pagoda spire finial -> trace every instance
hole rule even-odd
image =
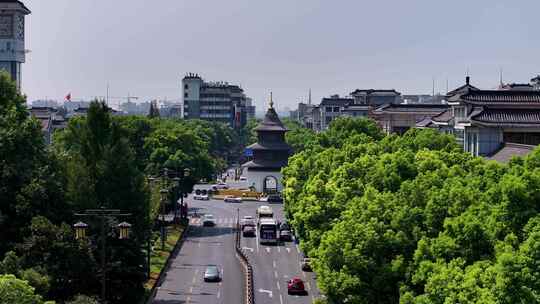
[[[271,90],[270,95],[270,103],[269,101],[270,108],[273,108],[274,103],[273,102],[273,95]]]

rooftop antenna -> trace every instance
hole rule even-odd
[[[435,77],[433,77],[432,80],[432,96],[435,96],[434,91],[435,93]]]
[[[500,71],[500,86],[502,87],[504,85],[503,82],[503,70],[501,66]]]
[[[312,100],[311,87],[309,90],[308,104],[311,105]]]
[[[107,82],[106,97],[106,103],[108,107],[109,104],[109,94],[110,86],[108,82]]]
[[[449,90],[449,85],[448,76],[446,79],[446,91],[448,94]]]
[[[270,95],[270,104],[269,102],[270,108],[273,108],[274,103],[273,102],[273,94],[271,90]]]

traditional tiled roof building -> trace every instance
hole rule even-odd
[[[272,96],[270,102],[270,106],[263,120],[254,130],[257,132],[258,142],[246,147],[253,152],[253,159],[242,165],[247,171],[247,179],[249,184],[254,187],[259,192],[269,193],[282,191],[282,181],[281,168],[287,165],[289,155],[291,154],[291,148],[285,141],[285,134],[288,130],[282,123],[273,107]]]
[[[463,139],[464,149],[475,155],[489,155],[500,149],[505,142],[533,145],[540,145],[540,91],[503,90],[477,90],[467,91],[453,96],[448,99],[448,104],[452,107],[454,119],[454,129],[463,130]]]
[[[447,110],[449,106],[442,104],[386,104],[372,111],[371,115],[377,122],[382,129],[387,133],[393,133],[402,134],[411,128],[425,126],[430,123],[432,117],[439,115]]]

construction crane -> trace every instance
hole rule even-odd
[[[137,96],[131,96],[128,92],[128,96],[98,96],[94,97],[97,98],[105,100],[106,104],[110,106],[112,105],[116,105],[119,109],[120,105],[120,100],[126,100],[128,103],[132,101],[133,100],[137,100],[140,98]],[[111,103],[110,101],[111,99],[118,100],[117,102]]]

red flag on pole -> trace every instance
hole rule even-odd
[[[71,93],[69,93],[65,96],[65,100],[70,101],[71,101]]]

